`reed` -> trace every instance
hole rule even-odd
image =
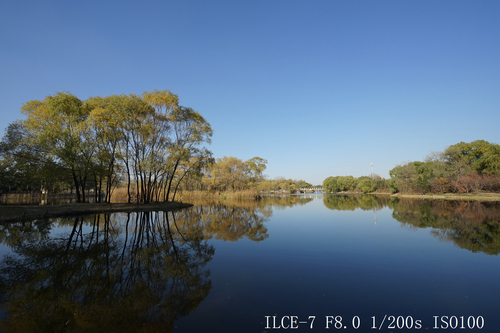
[[[111,195],[111,199],[128,199],[128,195],[127,188],[116,188],[118,189],[114,189]],[[131,189],[130,191],[131,195],[132,198],[136,198],[136,195],[137,193],[135,189]]]
[[[215,191],[183,191],[177,193],[176,198],[183,199],[198,199],[205,198],[228,199],[255,199],[260,198],[259,192],[255,189],[248,189],[250,190],[232,191],[221,192]]]
[[[221,193],[221,198],[226,199],[256,199],[260,198],[260,196],[259,192],[255,189],[247,189],[249,190],[233,191],[235,192],[229,191]]]
[[[176,195],[176,200],[177,198],[182,199],[192,199],[211,198],[219,198],[220,193],[216,191],[179,191]]]
[[[204,199],[208,198],[217,199],[256,199],[260,198],[259,192],[255,189],[248,189],[250,190],[232,191],[221,192],[217,191],[178,191],[175,197],[175,201],[190,199]],[[113,190],[111,200],[120,200],[120,201],[128,199],[128,194],[126,188],[118,188]],[[136,190],[131,189],[130,191],[132,199],[135,199],[137,194]],[[172,200],[173,194],[172,192],[168,200]],[[160,197],[163,197],[163,193],[160,193]]]

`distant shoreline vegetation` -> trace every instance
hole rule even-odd
[[[112,198],[124,199],[128,202],[161,202],[190,197],[209,197],[258,198],[260,193],[298,193],[300,189],[322,187],[325,193],[386,193],[411,195],[428,193],[435,194],[469,194],[500,191],[500,145],[478,140],[468,143],[461,142],[449,147],[444,151],[431,153],[423,162],[417,161],[399,165],[390,170],[390,180],[374,174],[357,178],[352,176],[332,176],[325,179],[321,185],[313,185],[303,180],[286,179],[282,177],[267,179],[263,174],[268,162],[259,156],[245,161],[235,157],[213,158],[206,145],[210,144],[213,132],[209,123],[195,110],[180,105],[178,96],[167,90],[155,90],[141,95],[115,95],[103,97],[91,97],[84,102],[68,92],[59,92],[40,101],[34,100],[24,103],[21,110],[27,118],[10,124],[0,143],[0,194],[13,193],[27,193],[33,196],[50,193],[75,194],[77,202],[87,202],[91,195],[93,203],[111,202]]]
[[[424,194],[429,193],[439,195],[447,194],[464,195],[468,198],[478,197],[468,195],[486,192],[495,193],[500,191],[500,145],[478,140],[468,143],[463,142],[450,146],[444,152],[434,152],[428,155],[424,162],[416,161],[398,165],[389,172],[391,178],[386,180],[377,175],[370,177],[355,178],[351,176],[328,177],[323,182],[323,188],[331,193],[359,188],[365,193],[388,188],[392,194],[398,193],[409,195]]]

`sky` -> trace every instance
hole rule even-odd
[[[214,133],[209,148],[215,157],[232,156],[245,160],[258,156],[268,161],[265,174],[271,179],[279,176],[319,184],[329,176],[362,176],[371,174],[371,162],[375,174],[388,178],[390,170],[399,164],[424,159],[430,153],[460,142],[469,142],[480,139],[500,144],[500,1],[425,1],[306,1],[284,0],[220,1],[101,1],[2,1],[0,5],[0,133],[16,119],[23,119],[20,109],[26,101],[42,99],[59,91],[68,91],[83,100],[93,96],[105,96],[167,89],[179,96],[180,104],[197,110],[212,126]]]

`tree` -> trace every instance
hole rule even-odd
[[[355,189],[357,185],[357,183],[356,179],[352,176],[339,176],[337,179],[337,184],[340,192],[341,191],[346,191]]]
[[[440,193],[442,194],[447,192],[449,188],[449,181],[447,178],[441,177],[437,177],[430,180],[429,184],[431,188],[434,193]]]
[[[175,200],[175,196],[179,187],[179,186],[184,179],[188,179],[194,176],[201,179],[202,171],[205,167],[214,163],[211,152],[206,149],[202,149],[200,150],[194,150],[189,161],[185,161],[180,165],[179,169],[179,178],[176,185],[174,189],[172,200],[173,201]]]
[[[111,195],[112,187],[117,181],[117,175],[121,170],[122,164],[118,163],[121,161],[128,164],[129,160],[125,161],[122,148],[126,140],[124,128],[128,127],[131,121],[129,117],[131,113],[126,112],[126,107],[127,103],[132,97],[124,95],[114,95],[105,97],[92,97],[85,101],[85,105],[90,111],[89,115],[87,119],[88,133],[96,145],[96,153],[94,156],[92,172],[94,176],[96,201],[100,201],[103,183],[105,187],[104,192],[106,194],[105,201],[109,202]],[[130,188],[130,177],[128,177],[128,188]],[[140,112],[134,112],[136,116],[140,116]]]
[[[85,129],[84,123],[88,115],[88,109],[81,106],[83,102],[69,92],[58,92],[53,96],[48,96],[42,101],[33,100],[24,104],[21,110],[27,117],[23,124],[29,134],[26,142],[32,146],[41,147],[45,154],[54,157],[54,161],[71,173],[74,183],[78,202],[85,201],[85,187],[94,152],[94,142],[84,135]]]
[[[461,142],[448,147],[444,153],[445,160],[451,165],[454,172],[454,176],[458,177],[465,174],[469,171],[473,170],[480,174],[485,173],[491,174],[500,172],[500,145],[492,144],[484,140],[478,140],[468,143]]]
[[[229,191],[243,190],[257,187],[257,182],[260,181],[259,188],[263,189],[262,182],[264,182],[262,175],[263,170],[265,170],[267,161],[259,157],[255,157],[247,161],[243,161],[235,157],[228,157],[224,156],[223,158],[217,158],[214,163],[207,168],[207,171],[203,181],[210,190]],[[275,189],[271,187],[276,187],[276,184],[270,186],[266,186]],[[287,190],[289,185],[287,181],[286,186]]]
[[[135,180],[136,188],[136,201],[142,201],[145,197],[144,184],[143,180],[146,176],[142,158],[152,153],[148,149],[147,143],[150,133],[147,131],[151,129],[151,119],[155,110],[136,95],[130,95],[122,95],[114,97],[111,104],[112,108],[117,110],[119,122],[118,127],[121,133],[122,139],[119,143],[118,152],[125,169],[127,177],[127,184],[128,202],[131,202],[131,183]],[[161,130],[167,130],[167,127]]]
[[[360,180],[357,186],[365,193],[373,192],[376,188],[376,183],[373,179],[369,178],[365,178]]]
[[[0,163],[1,167],[0,172],[0,191],[5,191],[41,188],[45,178],[42,172],[46,170],[43,167],[46,161],[42,152],[34,146],[32,150],[25,142],[27,134],[21,122],[17,121],[8,125],[6,132],[0,143]]]
[[[212,131],[209,123],[195,110],[178,105],[178,97],[167,90],[161,91],[156,90],[152,92],[146,92],[140,97],[136,95],[115,95],[104,97],[92,97],[83,102],[69,92],[59,92],[52,96],[48,96],[42,101],[29,101],[23,105],[22,112],[27,116],[25,122],[20,122],[17,128],[12,127],[12,131],[0,148],[10,153],[4,154],[0,178],[14,178],[16,170],[3,167],[7,158],[12,160],[23,145],[27,147],[26,151],[36,153],[43,158],[41,165],[69,173],[75,188],[78,202],[85,201],[85,191],[91,184],[95,189],[96,201],[100,201],[101,193],[105,193],[104,200],[109,202],[113,187],[118,183],[123,170],[126,176],[128,198],[131,202],[131,184],[135,183],[137,200],[147,203],[154,199],[168,200],[174,183],[176,188],[185,177],[211,157],[210,153],[203,145],[210,142]],[[256,159],[252,165],[255,176],[258,176],[263,162]],[[31,170],[36,161],[32,153],[30,167],[24,166],[23,171]],[[30,173],[41,175],[38,170]],[[15,141],[22,143],[10,144]],[[182,170],[181,175],[176,172]],[[29,179],[34,177],[23,177]]]
[[[248,175],[250,186],[252,186],[259,181],[261,181],[263,172],[266,168],[267,160],[264,159],[259,157],[253,157],[245,162],[249,175]]]
[[[339,187],[337,183],[337,181],[338,177],[334,177],[330,176],[323,181],[323,189],[328,192],[335,193],[336,193],[339,191]]]
[[[171,190],[171,186],[174,179],[177,169],[182,162],[188,162],[194,156],[200,155],[199,147],[206,143],[210,144],[213,132],[209,123],[196,111],[191,108],[180,107],[174,109],[170,116],[173,128],[173,136],[172,143],[169,150],[170,154],[170,161],[171,171],[168,178],[168,186],[166,190],[165,199],[168,199]],[[202,156],[207,155],[202,153]]]
[[[404,165],[398,165],[389,172],[392,181],[389,185],[396,189],[398,191],[405,193],[410,191],[415,183],[417,179],[417,171],[414,162],[410,162]]]

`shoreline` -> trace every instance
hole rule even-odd
[[[425,199],[447,200],[474,201],[500,201],[500,193],[496,193],[464,194],[427,194],[423,195],[415,194],[402,194],[396,193],[398,194],[391,194],[392,197],[410,198]]]
[[[30,220],[43,219],[56,217],[77,215],[101,213],[122,212],[147,211],[172,211],[194,206],[188,203],[174,202],[154,202],[149,204],[139,203],[75,203],[56,205],[1,205],[0,212],[0,223],[25,221]]]

